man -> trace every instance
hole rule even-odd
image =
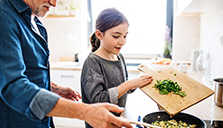
[[[74,118],[84,120],[93,126],[99,128],[127,127],[131,127],[130,123],[125,122],[111,114],[110,111],[119,113],[124,110],[114,105],[105,103],[103,104],[92,104],[92,105],[81,103],[73,102],[81,98],[78,92],[62,87],[50,82],[49,65],[49,52],[47,42],[47,34],[45,29],[36,16],[40,17],[44,17],[49,10],[51,6],[56,7],[56,0],[0,0],[0,79],[0,128],[50,128],[51,116],[56,116]],[[50,92],[51,88],[53,92]]]

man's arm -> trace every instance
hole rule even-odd
[[[75,118],[79,119],[84,120],[92,126],[94,127],[101,128],[113,128],[123,127],[132,128],[131,124],[128,123],[120,119],[120,117],[116,117],[110,112],[114,112],[121,113],[124,109],[118,107],[118,106],[106,103],[89,104],[81,103],[74,102],[63,98],[60,98],[57,102],[53,109],[46,115],[49,116],[57,116],[64,117]]]

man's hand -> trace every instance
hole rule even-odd
[[[52,82],[51,81],[52,92],[53,92],[59,95],[64,98],[69,99],[73,101],[79,101],[80,98],[81,100],[81,95],[77,91],[70,88],[71,87],[66,87],[60,86]]]
[[[128,123],[124,121],[119,117],[114,116],[111,112],[113,112],[120,113],[124,111],[124,109],[112,104],[104,103],[95,103],[97,104],[92,104],[86,109],[83,117],[85,121],[91,125],[92,127],[99,128],[120,128],[124,126],[124,127],[128,128],[132,128],[131,124]]]

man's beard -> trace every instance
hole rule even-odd
[[[44,17],[42,18],[46,17],[49,11],[45,12],[43,10],[44,6],[47,6],[50,10],[51,5],[47,4],[49,3],[45,3],[41,5],[35,10],[35,12],[36,16],[40,17]]]

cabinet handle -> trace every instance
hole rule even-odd
[[[74,75],[61,75],[62,78],[74,78]]]

